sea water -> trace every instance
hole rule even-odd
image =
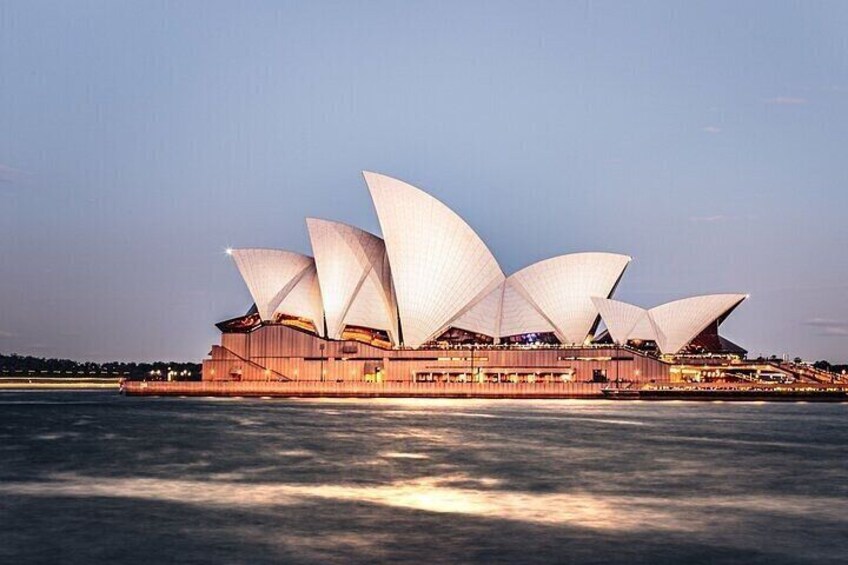
[[[385,562],[444,563],[848,563],[848,404],[589,401],[182,399],[127,398],[111,393],[5,393],[0,393],[0,563],[362,563]]]

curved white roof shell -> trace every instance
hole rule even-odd
[[[563,255],[535,263],[508,277],[507,286],[511,285],[550,323],[561,342],[567,344],[582,344],[592,331],[598,316],[598,311],[590,297],[597,296],[610,297],[630,261],[630,256],[610,253],[589,252]]]
[[[297,253],[276,249],[254,248],[228,250],[250,292],[262,321],[273,321],[273,315],[282,301],[313,266],[313,258]]]
[[[656,340],[655,332],[651,333],[652,325],[646,309],[625,302],[593,296],[592,300],[599,312],[610,335],[615,343],[623,344],[632,339],[645,339]]]
[[[737,306],[748,297],[744,294],[715,294],[692,297],[666,303],[648,310],[623,302],[597,297],[593,299],[613,340],[617,343],[626,343],[629,339],[654,340],[662,353],[671,354],[679,352],[713,322],[720,322]]]
[[[598,309],[590,298],[596,293],[610,295],[630,260],[628,256],[605,253],[578,253],[557,257],[534,264],[508,277],[504,282],[451,324],[456,327],[496,337],[506,337],[534,333],[555,333],[563,343],[583,343],[590,333],[598,315]]]
[[[536,333],[549,333],[556,332],[556,328],[551,321],[540,312],[537,306],[530,302],[517,287],[514,280],[509,277],[504,285],[502,315],[500,327],[500,337],[505,337]]]
[[[688,298],[667,303],[651,309],[649,314],[657,330],[657,343],[662,353],[676,353],[685,346],[713,322],[724,318],[748,296],[744,294],[715,294]]]
[[[495,258],[477,234],[455,213],[440,201],[417,188],[394,178],[365,171],[364,176],[374,202],[390,262],[403,339],[406,346],[417,347],[435,337],[503,282],[504,276]]]
[[[316,268],[313,260],[310,257],[310,264],[304,271],[302,276],[287,295],[281,301],[273,314],[282,314],[306,319],[312,322],[319,336],[324,336],[324,326],[322,302]]]
[[[645,341],[653,341],[658,342],[659,340],[657,327],[650,315],[647,315],[639,319],[631,331],[629,339]]]
[[[494,290],[490,292],[481,300],[475,304],[463,314],[452,321],[451,326],[497,338],[500,334],[501,312],[504,288],[504,284],[500,284]]]
[[[557,331],[552,323],[530,302],[526,299],[511,281],[508,279],[464,314],[453,321],[451,325],[458,328],[500,338],[533,333],[551,333]]]
[[[390,270],[384,242],[381,238],[353,226],[338,222],[312,218],[307,218],[307,226],[314,254],[328,335],[332,339],[340,339],[346,325],[355,325],[384,330],[389,334],[392,343],[396,344],[396,311],[392,295]]]

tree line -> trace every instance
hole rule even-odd
[[[166,362],[162,361],[137,363],[118,361],[102,363],[77,361],[66,359],[44,358],[25,355],[0,353],[0,376],[56,376],[61,375],[70,377],[74,376],[94,378],[100,377],[105,378],[123,377],[132,380],[169,380],[201,380],[201,364],[186,362]]]

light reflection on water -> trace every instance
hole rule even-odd
[[[589,529],[672,530],[688,530],[692,528],[664,507],[665,501],[658,499],[594,496],[580,492],[557,494],[543,494],[490,490],[500,482],[493,478],[473,479],[460,475],[436,479],[423,479],[377,486],[347,485],[312,485],[252,483],[233,482],[247,477],[237,473],[220,473],[209,476],[210,481],[194,481],[141,478],[123,479],[109,479],[68,475],[56,475],[48,482],[25,482],[0,485],[0,494],[41,497],[106,497],[140,499],[214,507],[269,507],[291,505],[305,502],[311,498],[368,503],[426,511],[546,524],[570,524]],[[482,488],[460,488],[450,485],[457,482]],[[732,504],[732,501],[712,501],[711,505]]]
[[[0,394],[0,562],[294,562],[538,562],[751,563],[844,562],[848,540],[848,489],[844,455],[848,442],[844,405],[587,402],[583,401],[379,400],[281,400],[131,399],[100,393],[59,397]]]

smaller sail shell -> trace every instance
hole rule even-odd
[[[244,248],[227,251],[232,257],[255,303],[261,319],[270,322],[279,305],[313,264],[312,258],[298,253],[277,249],[255,248]]]
[[[385,245],[382,239],[361,229],[343,223],[313,218],[308,218],[307,225],[314,253],[329,338],[340,339],[346,325],[358,325],[387,331],[393,343],[396,343],[397,328],[396,311],[391,283],[391,276]]]
[[[625,343],[629,340],[654,340],[663,354],[677,354],[713,322],[720,322],[748,296],[744,294],[715,294],[687,298],[666,303],[647,310],[627,303],[598,297],[593,299],[615,343]]]

